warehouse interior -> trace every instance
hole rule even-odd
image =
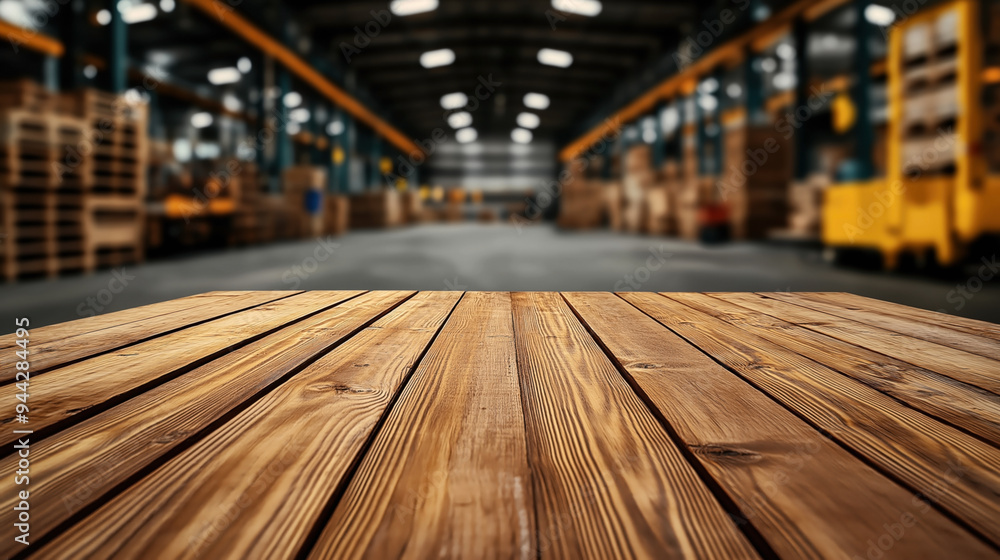
[[[659,291],[844,291],[956,315],[1000,322],[1000,242],[1000,2],[993,0],[718,0],[703,3],[644,0],[346,0],[0,0],[0,176],[3,285],[0,310],[46,325],[213,290],[334,289]]]

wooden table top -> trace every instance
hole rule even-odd
[[[592,558],[999,558],[1000,546],[1000,326],[839,293],[619,293],[326,291],[322,292],[214,292],[32,330],[27,424],[15,419],[15,368],[3,367],[2,557],[73,558]],[[15,430],[31,430],[29,491],[30,547],[16,543],[14,474],[20,461]],[[0,338],[6,366],[18,348],[12,335]]]

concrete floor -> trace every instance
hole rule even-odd
[[[354,289],[620,291],[845,291],[918,307],[1000,323],[1000,273],[994,282],[987,267],[980,278],[977,267],[949,279],[838,268],[824,263],[818,251],[741,242],[710,248],[687,242],[606,232],[566,233],[545,225],[517,229],[510,225],[457,224],[420,226],[387,231],[356,232],[324,242],[310,240],[195,254],[81,276],[9,284],[0,288],[0,317],[28,316],[36,327],[213,290]]]

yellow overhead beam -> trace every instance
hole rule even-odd
[[[569,144],[560,151],[560,161],[568,161],[585,151],[605,135],[613,135],[618,131],[614,129],[653,110],[660,101],[669,99],[690,88],[690,83],[721,65],[728,65],[744,56],[747,50],[760,50],[781,36],[798,17],[808,20],[815,19],[828,12],[845,4],[851,0],[800,0],[754,28],[708,52],[674,75],[666,79],[621,110]]]
[[[33,30],[22,28],[4,21],[0,20],[0,37],[11,44],[15,50],[22,47],[51,56],[60,57],[64,55],[64,47],[61,42],[53,38]]]
[[[289,70],[359,121],[370,127],[378,134],[407,154],[422,153],[419,147],[411,140],[372,112],[348,93],[331,82],[292,51],[238,14],[228,4],[215,0],[182,0],[197,8],[281,63]]]

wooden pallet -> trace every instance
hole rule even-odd
[[[89,270],[131,263],[141,262],[144,257],[144,231],[145,217],[142,202],[131,196],[97,195],[91,194],[85,200],[83,220],[85,248],[85,269]]]
[[[395,292],[216,292],[33,330],[31,444],[59,451],[33,456],[31,497],[31,548],[3,538],[3,557],[86,558],[114,552],[116,557],[289,558],[539,558],[865,558],[890,549],[899,558],[996,558],[1000,537],[1000,408],[1000,326],[843,294]],[[13,399],[15,370],[8,368],[0,379]],[[0,507],[11,512],[19,497],[7,492]],[[6,431],[0,443],[11,446],[22,436]],[[2,465],[14,469],[20,457],[12,453]],[[12,351],[16,339],[9,334],[0,345]],[[15,422],[12,408],[1,421]]]
[[[7,109],[24,109],[35,113],[54,112],[58,107],[58,95],[50,91],[38,83],[28,79],[21,79],[9,81],[0,81],[0,110]]]

